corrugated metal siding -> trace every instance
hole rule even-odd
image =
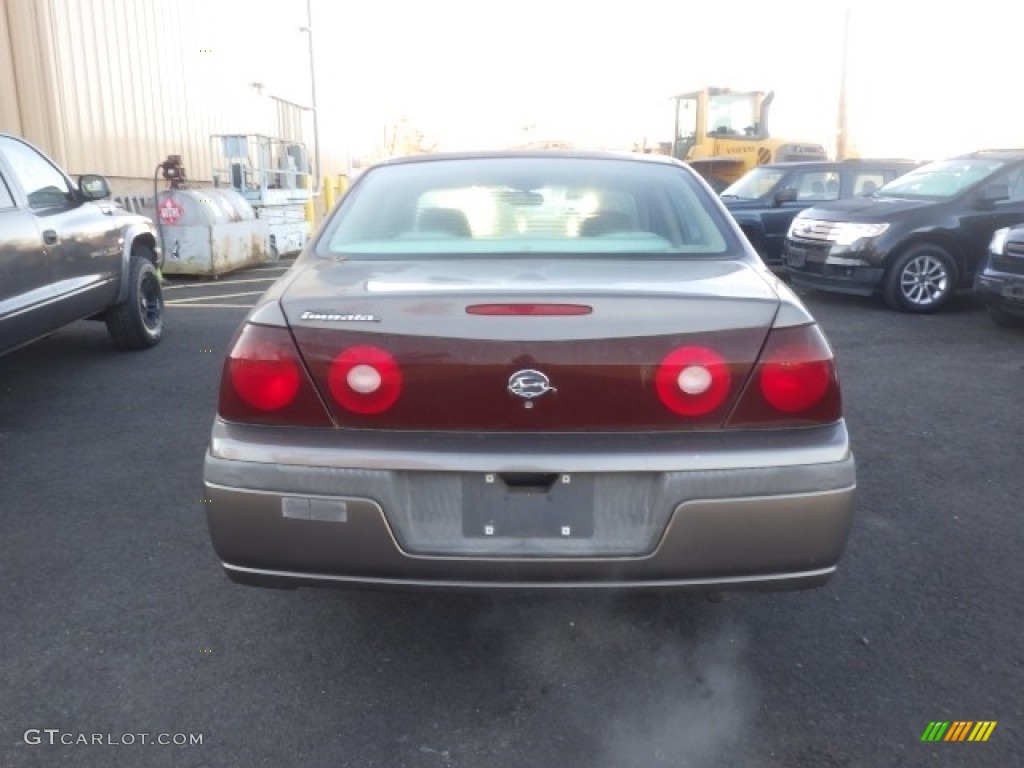
[[[53,106],[56,76],[52,59],[49,55],[49,9],[46,4],[23,0],[7,0],[5,5],[8,30],[8,42],[16,91],[17,109],[21,134],[32,141],[56,152],[60,149],[60,138],[54,130]]]
[[[73,174],[97,172],[111,176],[140,179],[151,178],[157,163],[170,153],[181,154],[192,179],[209,179],[212,164],[210,135],[224,133],[257,133],[312,143],[309,114],[261,95],[247,82],[248,68],[230,55],[224,36],[243,34],[249,8],[245,0],[172,0],[0,0],[0,105],[3,109],[0,128],[19,133],[45,150]],[[270,49],[253,44],[248,54],[265,62]]]
[[[20,133],[22,129],[18,99],[10,30],[8,23],[8,0],[0,0],[0,130],[12,133]]]
[[[58,86],[57,112],[63,133],[64,164],[75,173],[98,168],[110,175],[132,177],[151,175],[156,164],[169,152],[181,152],[200,172],[209,164],[195,136],[210,119],[203,104],[194,108],[196,125],[189,121],[188,85],[198,51],[191,28],[183,28],[182,18],[197,19],[197,0],[176,0],[172,3],[136,2],[129,0],[39,0],[39,4],[49,6],[53,14],[50,53],[54,55]]]

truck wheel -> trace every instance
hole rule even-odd
[[[897,310],[916,313],[930,313],[939,310],[952,296],[958,277],[954,260],[944,248],[931,244],[921,244],[910,248],[898,257],[888,272],[883,287],[883,298],[890,307]]]
[[[161,340],[163,327],[163,298],[159,277],[154,266],[155,254],[146,245],[134,246],[130,258],[128,299],[121,304],[110,307],[106,312],[105,319],[108,331],[116,347],[120,349],[142,349],[154,346]]]

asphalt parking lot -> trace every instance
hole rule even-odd
[[[166,337],[159,347],[143,353],[116,353],[102,325],[81,322],[0,360],[0,647],[5,683],[0,689],[0,766],[377,766],[646,768],[652,766],[826,767],[971,765],[1008,766],[1024,762],[1023,450],[1024,332],[996,328],[970,296],[933,318],[896,314],[873,301],[817,294],[804,297],[836,348],[859,475],[857,518],[840,572],[827,587],[809,592],[735,595],[714,604],[699,596],[610,594],[516,595],[256,590],[233,585],[221,573],[207,539],[202,498],[202,466],[223,354],[245,310],[287,263],[204,281],[173,279],[167,287]],[[921,743],[932,721],[997,721],[986,743]]]

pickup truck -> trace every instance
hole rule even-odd
[[[17,136],[0,133],[0,356],[83,318],[103,320],[116,348],[141,349],[157,345],[163,333],[163,300],[160,275],[161,254],[156,228],[149,219],[130,213],[110,199],[110,187],[105,177],[86,173],[75,182],[40,150]]]

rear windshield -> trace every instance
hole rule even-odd
[[[989,158],[960,158],[935,162],[918,168],[890,182],[874,193],[875,197],[891,197],[917,199],[944,199],[954,197],[976,183],[986,178],[1005,165],[1005,161]]]
[[[685,254],[692,257],[721,255],[738,247],[711,195],[682,168],[624,159],[513,157],[509,158],[441,159],[373,168],[360,178],[330,221],[317,247],[318,255],[372,257],[443,254],[447,255],[580,254]]]

